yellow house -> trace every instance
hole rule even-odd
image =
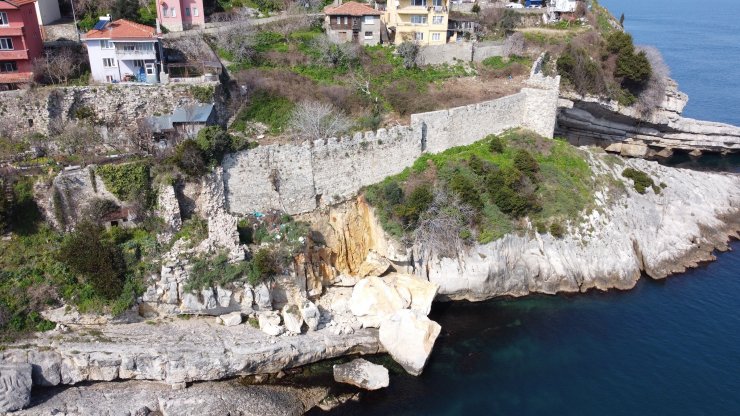
[[[439,45],[447,42],[449,0],[387,0],[386,10],[381,18],[388,30],[390,37],[396,45],[406,41],[415,41],[422,45]]]

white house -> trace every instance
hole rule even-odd
[[[572,13],[576,11],[577,5],[577,0],[551,0],[547,3],[549,4],[550,11],[560,13]]]
[[[47,25],[60,19],[61,19],[61,14],[58,0],[36,0],[35,3],[36,12],[39,24],[40,26]]]
[[[92,76],[96,82],[107,83],[131,82],[158,83],[161,64],[159,38],[154,28],[122,19],[110,22],[110,17],[101,17],[99,22],[85,36],[84,40],[87,47]]]

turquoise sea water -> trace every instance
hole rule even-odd
[[[538,296],[523,299],[435,305],[432,315],[444,328],[423,376],[416,378],[394,371],[389,389],[364,394],[361,401],[335,409],[331,415],[598,415],[602,416],[641,415],[740,415],[740,252],[720,254],[717,261],[660,282],[643,279],[633,291],[550,297]],[[616,15],[625,12],[627,29],[635,36],[637,43],[659,46],[682,90],[692,97],[684,115],[740,125],[740,1],[734,0],[600,0]],[[724,160],[722,167],[739,172],[737,162]],[[740,251],[740,243],[733,243],[733,248]]]

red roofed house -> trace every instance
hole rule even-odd
[[[382,12],[360,3],[352,1],[336,6],[328,6],[324,9],[325,13],[325,22],[326,32],[330,39],[336,42],[352,42],[364,45],[376,45],[380,43],[381,24],[380,17]]]
[[[203,0],[157,0],[157,15],[161,25],[170,31],[181,31],[196,27],[205,27],[205,18],[203,10]]]
[[[0,89],[16,88],[20,84],[27,84],[33,80],[33,60],[41,55],[43,51],[43,43],[36,13],[34,0],[0,0]]]
[[[158,83],[161,69],[161,58],[159,52],[159,38],[154,28],[123,19],[111,21],[109,17],[101,17],[99,22],[85,36],[84,40],[87,47],[93,81],[104,83],[133,82]]]

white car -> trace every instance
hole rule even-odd
[[[524,6],[518,3],[510,3],[506,5],[505,8],[516,9],[520,9],[524,8]]]

